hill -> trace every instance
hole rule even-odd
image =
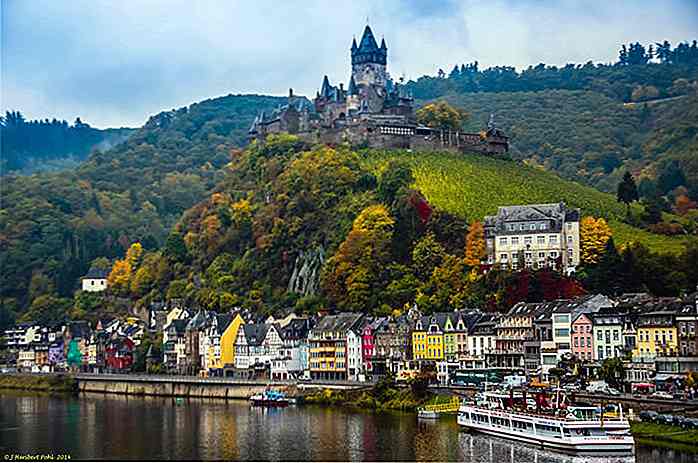
[[[569,64],[563,67],[537,65],[518,72],[513,67],[501,66],[480,70],[477,63],[456,66],[447,77],[441,70],[438,76],[424,76],[407,84],[417,99],[424,102],[443,98],[473,114],[468,129],[478,129],[484,126],[490,114],[494,113],[497,124],[511,136],[512,156],[555,172],[568,179],[582,182],[608,192],[613,192],[625,172],[630,171],[639,177],[655,182],[669,161],[676,159],[685,174],[687,186],[693,200],[698,199],[698,169],[695,164],[698,127],[698,44],[694,41],[672,47],[666,42],[657,45],[656,53],[636,43],[621,47],[618,62],[611,64]]]
[[[550,172],[520,163],[474,154],[464,155],[440,152],[368,151],[363,161],[364,165],[377,175],[391,161],[397,160],[408,163],[412,169],[415,180],[414,186],[422,192],[430,203],[439,208],[469,220],[481,220],[486,215],[495,214],[499,206],[508,205],[557,202],[563,201],[582,210],[582,214],[605,218],[610,222],[618,245],[634,242],[642,243],[657,252],[680,252],[691,239],[687,237],[669,237],[653,234],[623,223],[626,213],[625,205],[617,202],[614,196],[575,182],[565,180]]]
[[[249,124],[259,111],[272,109],[284,100],[280,98],[254,95],[229,95],[153,116],[143,128],[137,130],[123,143],[107,151],[94,153],[77,168],[57,173],[43,173],[27,176],[10,175],[3,177],[0,219],[0,307],[7,312],[21,311],[39,294],[51,292],[61,296],[71,296],[80,278],[95,258],[103,256],[111,258],[122,255],[132,242],[139,241],[147,248],[154,249],[162,245],[170,228],[186,210],[204,198],[224,175],[221,169],[231,158],[231,152],[243,142]]]
[[[55,171],[75,167],[94,150],[104,151],[126,140],[135,130],[130,128],[108,129],[98,129],[91,127],[77,118],[74,124],[70,126],[66,121],[50,120],[40,120],[26,121],[19,111],[8,111],[5,116],[0,117],[0,170],[1,174],[15,173],[25,175],[38,172]]]

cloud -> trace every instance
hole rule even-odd
[[[393,75],[415,78],[442,68],[447,71],[455,64],[478,60],[482,66],[499,65],[527,66],[541,62],[552,64],[615,60],[620,42],[639,41],[645,43],[667,39],[673,43],[693,38],[698,25],[698,7],[691,1],[663,2],[661,8],[651,2],[560,2],[497,0],[380,1],[357,0],[345,5],[319,0],[302,1],[239,1],[130,0],[119,2],[103,0],[74,0],[70,2],[2,0],[2,109],[20,109],[29,118],[57,117],[72,120],[77,116],[96,126],[140,126],[150,114],[228,93],[286,94],[289,88],[313,96],[325,73],[333,82],[349,80],[349,48],[352,36],[360,36],[367,17],[377,37],[385,36],[389,49],[389,67]]]

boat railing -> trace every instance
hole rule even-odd
[[[502,413],[502,412],[537,418],[550,419],[573,423],[578,423],[588,421],[597,421],[597,419],[589,420],[579,418],[571,419],[566,416],[545,414],[528,411],[523,411],[516,409],[489,408],[471,404],[463,404],[466,406],[490,413],[493,412],[497,412]],[[603,421],[606,422],[621,422],[626,421],[621,417],[612,418],[604,416]],[[598,419],[600,422],[601,418],[599,415]]]

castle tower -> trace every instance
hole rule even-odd
[[[357,86],[353,76],[353,74],[350,78],[349,84],[347,92],[346,103],[346,107],[347,111],[358,110],[360,105],[360,101]]]
[[[356,40],[353,40],[351,49],[352,69],[352,77],[357,85],[374,85],[385,86],[388,77],[386,69],[387,61],[387,47],[383,39],[379,48],[372,31],[368,24],[364,30],[362,37],[357,47]]]

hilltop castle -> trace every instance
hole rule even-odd
[[[367,25],[358,46],[355,38],[351,46],[352,71],[347,88],[341,83],[337,86],[332,85],[326,75],[323,79],[321,87],[312,103],[305,97],[293,95],[293,89],[289,90],[288,103],[269,113],[262,112],[255,119],[249,131],[250,138],[262,140],[270,133],[288,132],[314,142],[333,143],[349,142],[353,145],[388,148],[453,149],[494,153],[508,152],[508,139],[494,124],[491,117],[487,130],[480,133],[467,133],[430,128],[417,123],[414,107],[414,99],[402,82],[394,82],[387,70],[387,48],[384,38],[378,46],[371,28]]]

